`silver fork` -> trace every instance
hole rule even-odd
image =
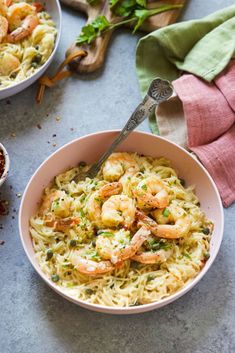
[[[87,177],[92,178],[96,176],[100,169],[102,165],[124,139],[126,139],[129,134],[149,116],[157,105],[171,97],[173,93],[173,89],[171,84],[169,81],[158,78],[155,78],[150,85],[147,93],[143,100],[137,107],[124,127],[117,137],[110,146],[99,159],[99,160],[92,165],[87,172],[81,172],[76,175],[73,180],[76,182],[83,180]]]

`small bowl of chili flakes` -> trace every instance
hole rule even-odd
[[[10,162],[8,154],[4,146],[0,143],[0,187],[3,184],[6,179],[8,175],[9,171]]]

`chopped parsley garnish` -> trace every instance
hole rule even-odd
[[[140,187],[144,190],[147,191],[147,186],[148,185],[144,184]]]
[[[184,252],[183,255],[185,257],[189,259],[190,261],[191,259],[191,257],[188,252]]]
[[[81,217],[85,217],[85,214],[83,209],[80,210]]]
[[[149,250],[156,251],[161,249],[166,250],[170,249],[171,247],[172,249],[172,244],[168,242],[162,240],[158,240],[153,239],[149,240],[148,240],[146,245]]]
[[[99,233],[100,236],[100,234],[107,237],[112,237],[115,235],[113,233],[105,231],[101,231],[103,232]]]

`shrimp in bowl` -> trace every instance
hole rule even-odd
[[[46,10],[46,5],[38,2],[6,0],[0,0],[0,86],[0,90],[16,84],[31,76],[35,73],[46,63],[53,51],[55,44],[57,33],[54,22],[49,14]]]
[[[171,166],[171,162],[163,157],[156,158],[125,152],[118,152],[111,155],[103,165],[96,177],[92,179],[88,178],[82,181],[75,181],[74,177],[78,171],[84,172],[89,167],[82,164],[57,176],[51,185],[46,188],[38,211],[30,220],[30,231],[36,258],[45,275],[67,294],[88,303],[105,306],[126,307],[160,301],[181,289],[201,271],[208,258],[213,223],[208,219],[200,208],[199,202],[192,187],[184,187],[175,169]]]

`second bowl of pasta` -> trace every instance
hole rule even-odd
[[[9,97],[25,89],[37,80],[46,70],[52,61],[58,46],[61,32],[61,11],[59,1],[55,0],[44,2],[5,0],[0,0],[0,100]]]

